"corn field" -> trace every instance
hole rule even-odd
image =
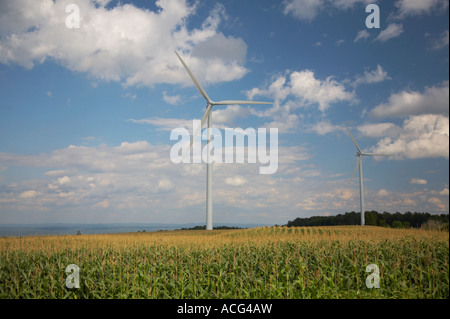
[[[199,230],[169,231],[160,232],[94,235],[7,237],[0,238],[0,298],[90,298],[170,298],[219,299],[230,298],[248,299],[347,298],[449,298],[449,232],[412,229],[393,229],[365,226],[336,226],[332,227],[269,227],[246,229],[203,231]],[[67,288],[66,281],[68,274],[65,270],[70,263],[79,266],[79,288]],[[366,279],[369,275],[366,268],[370,263],[379,267],[379,288],[368,289]]]

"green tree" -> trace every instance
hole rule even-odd
[[[378,213],[375,211],[367,211],[365,215],[365,224],[368,225],[373,226],[377,226],[378,224]]]
[[[403,225],[401,221],[396,220],[392,222],[392,228],[402,228]]]

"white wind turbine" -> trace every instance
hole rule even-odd
[[[357,150],[356,156],[358,156],[358,161],[351,178],[350,181],[351,182],[355,174],[358,167],[359,166],[360,197],[361,217],[361,226],[365,225],[365,220],[364,216],[365,212],[364,203],[364,192],[363,181],[362,160],[363,156],[391,156],[388,154],[384,154],[366,153],[362,152],[351,133],[347,126],[344,124],[349,134],[352,139],[355,146],[356,146]]]
[[[230,105],[253,104],[273,104],[270,102],[242,101],[238,100],[227,100],[216,102],[211,100],[199,83],[189,68],[177,52],[175,51],[176,54],[200,93],[206,100],[206,110],[201,120],[201,124],[197,128],[192,137],[189,148],[184,155],[189,154],[194,141],[203,127],[206,118],[208,118],[207,142],[208,143],[207,156],[207,176],[206,199],[206,230],[213,230],[212,221],[212,164],[209,159],[212,148],[211,141],[212,143],[212,107],[216,105]]]

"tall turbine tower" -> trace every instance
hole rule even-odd
[[[360,193],[360,197],[361,217],[361,226],[365,225],[365,218],[364,213],[365,215],[364,198],[363,176],[362,164],[362,160],[363,156],[391,156],[387,154],[385,154],[365,153],[361,151],[360,147],[359,147],[347,126],[344,124],[349,134],[352,139],[355,146],[356,146],[357,150],[356,156],[358,157],[358,161],[356,166],[354,170],[350,181],[352,181],[358,167],[359,165],[359,173]]]
[[[199,83],[189,68],[177,52],[175,51],[176,54],[200,93],[206,99],[206,110],[201,120],[201,124],[197,128],[192,137],[189,148],[185,155],[190,153],[194,141],[203,127],[206,118],[208,119],[207,124],[208,129],[207,132],[208,147],[207,154],[207,176],[206,199],[206,230],[213,230],[212,221],[212,213],[213,215],[212,206],[212,164],[210,160],[210,155],[212,148],[212,107],[216,105],[230,105],[253,104],[273,104],[270,102],[242,101],[238,100],[227,100],[216,102],[211,100]]]

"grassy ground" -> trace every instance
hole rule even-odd
[[[0,298],[415,298],[449,298],[449,232],[409,229],[393,229],[365,226],[336,226],[296,228],[271,227],[240,230],[186,231],[92,235],[10,237],[0,239]],[[67,289],[65,269],[70,263],[79,266],[80,288]],[[370,263],[379,267],[380,288],[366,288],[366,278],[371,274],[365,270]]]

